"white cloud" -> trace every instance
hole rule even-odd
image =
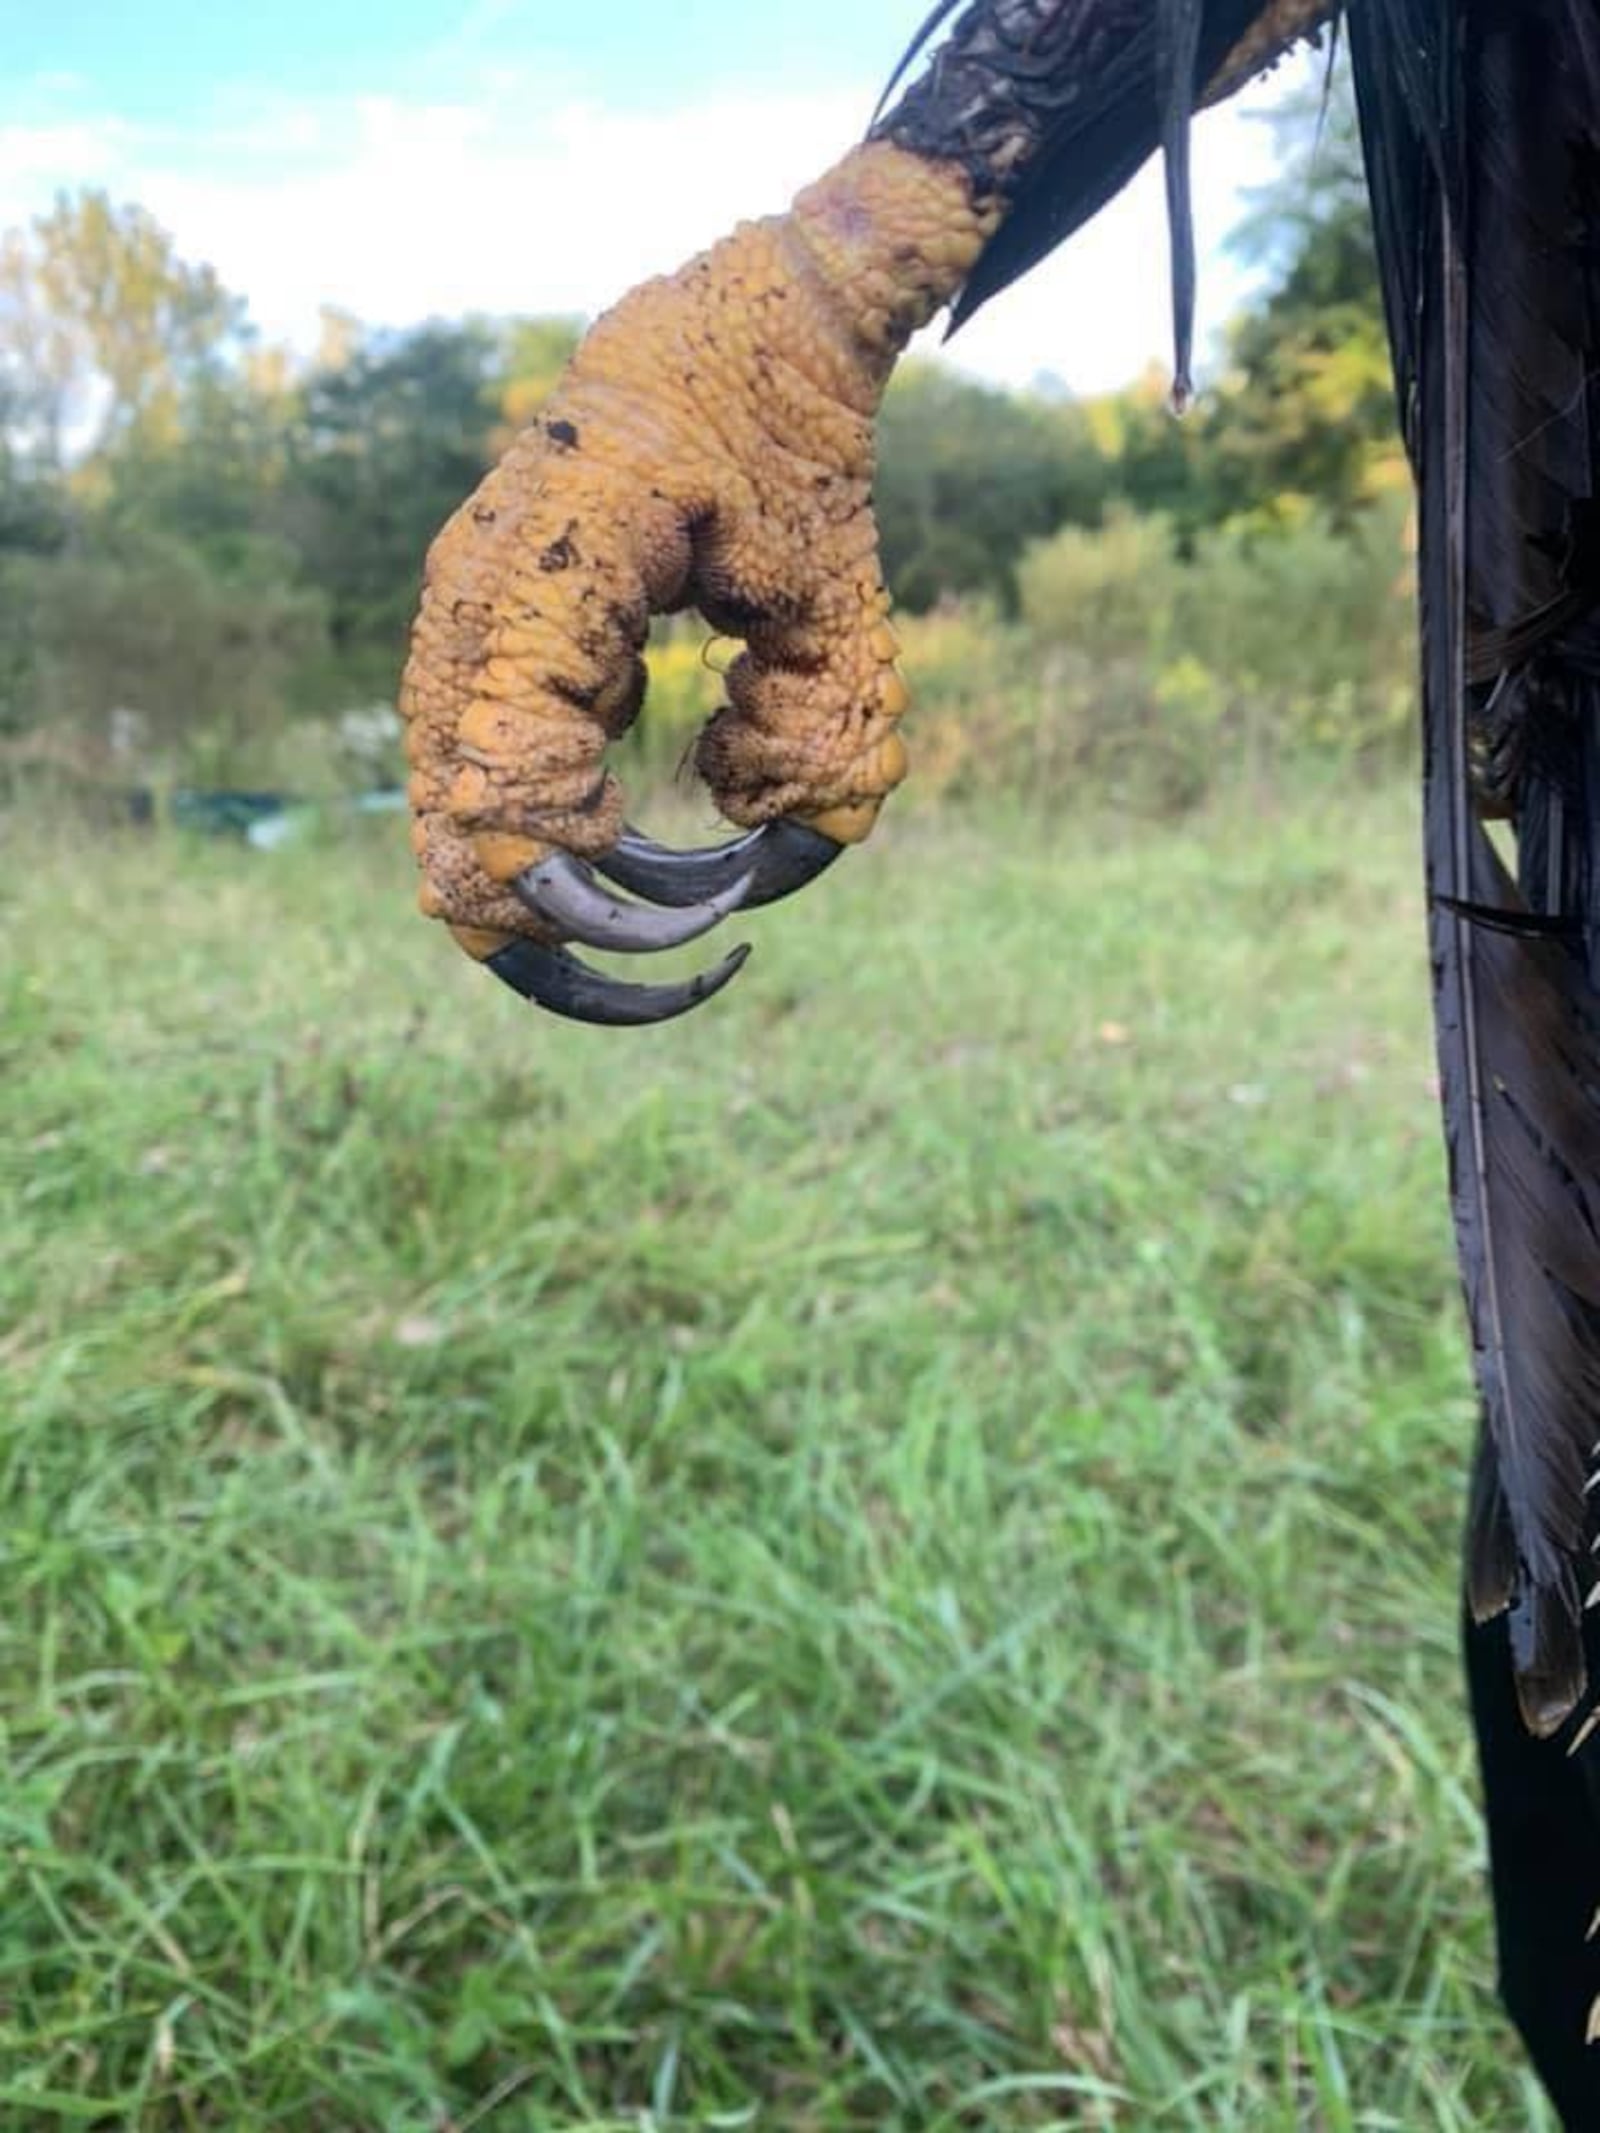
[[[872,97],[865,85],[826,95],[744,95],[648,114],[571,101],[541,105],[532,81],[518,72],[482,80],[472,97],[327,99],[313,104],[240,99],[191,130],[140,128],[114,117],[80,118],[0,135],[0,226],[26,219],[63,187],[89,182],[144,204],[170,229],[185,256],[207,259],[242,294],[267,337],[311,347],[321,305],[336,305],[378,324],[472,311],[593,314],[642,275],[667,270],[743,216],[775,210],[858,134]],[[1151,170],[1063,253],[991,306],[952,346],[952,358],[987,376],[1020,383],[1047,369],[1080,391],[1119,383],[1165,355],[1169,341],[1165,223],[1159,175]],[[1197,208],[1203,240],[1220,238],[1237,215],[1242,189],[1271,172],[1267,132],[1238,105],[1202,120],[1196,151]],[[1203,323],[1217,324],[1238,296],[1238,272],[1212,258],[1202,279]]]
[[[0,226],[8,226],[51,204],[56,189],[109,182],[127,158],[132,144],[129,130],[115,119],[101,118],[31,126],[0,126]]]

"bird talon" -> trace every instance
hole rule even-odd
[[[691,908],[718,899],[731,876],[746,885],[739,901],[745,910],[776,902],[801,889],[825,871],[845,848],[839,841],[798,821],[783,817],[718,846],[678,851],[665,846],[634,829],[627,828],[611,851],[595,861],[596,870],[632,893],[666,908]]]
[[[685,1014],[722,990],[742,968],[750,952],[747,944],[738,945],[720,963],[690,979],[674,983],[645,985],[622,982],[594,969],[560,948],[517,937],[484,959],[487,967],[522,997],[565,1019],[606,1027],[650,1026]]]
[[[552,926],[564,939],[625,952],[654,953],[683,945],[712,929],[746,900],[755,872],[748,868],[709,896],[679,903],[675,914],[643,904],[628,903],[610,894],[596,879],[589,865],[565,852],[556,852],[518,875],[511,884],[517,897],[535,916]]]

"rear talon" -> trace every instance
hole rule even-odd
[[[653,985],[632,984],[611,978],[558,947],[549,947],[525,938],[515,938],[483,958],[488,968],[522,997],[565,1019],[606,1027],[646,1026],[671,1020],[695,1008],[722,990],[743,966],[750,952],[747,943],[736,946],[720,964],[685,981]]]
[[[682,945],[709,931],[746,900],[755,876],[755,867],[738,874],[720,890],[702,899],[680,899],[676,916],[647,904],[629,904],[610,894],[596,881],[590,867],[566,852],[557,852],[516,876],[511,887],[524,905],[566,939],[619,951],[653,953]]]
[[[786,898],[819,877],[843,852],[845,845],[799,821],[782,817],[718,846],[687,850],[671,850],[632,828],[625,829],[614,848],[595,861],[596,870],[632,893],[663,907],[688,908],[715,899],[731,877],[748,884],[739,902],[748,910]]]

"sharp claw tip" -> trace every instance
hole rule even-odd
[[[625,888],[655,904],[671,908],[732,896],[732,890],[722,886],[735,871],[741,901],[749,910],[781,899],[812,881],[838,857],[844,846],[829,835],[791,818],[780,818],[718,847],[680,851],[664,847],[630,826],[610,853],[596,862],[597,870]]]
[[[623,952],[651,953],[680,946],[712,929],[744,901],[751,886],[752,875],[746,871],[702,898],[671,911],[618,899],[601,885],[588,865],[564,852],[556,852],[525,871],[511,884],[520,901],[564,939]]]
[[[591,967],[562,949],[519,937],[486,959],[486,966],[518,995],[566,1019],[607,1027],[647,1026],[679,1017],[720,992],[739,972],[750,955],[749,943],[738,944],[720,963],[688,980],[660,985],[640,985],[623,982]]]

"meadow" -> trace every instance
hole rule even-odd
[[[905,812],[801,901],[751,919],[752,965],[713,1008],[656,1034],[582,1032],[536,1017],[412,917],[408,863],[394,828],[280,854],[7,821],[0,892],[0,2122],[7,2127],[498,2133],[953,2133],[1092,2128],[1446,2132],[1550,2125],[1493,2001],[1489,1906],[1456,1651],[1458,1522],[1472,1415],[1443,1191],[1410,797],[1330,779],[1292,799],[1243,791],[1171,829],[994,809]]]

